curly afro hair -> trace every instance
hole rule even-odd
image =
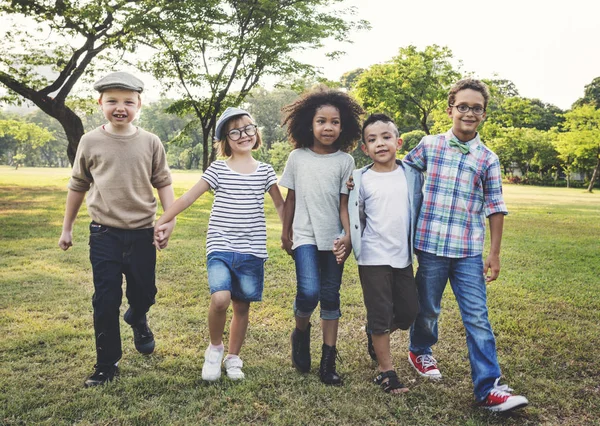
[[[333,146],[344,152],[352,151],[361,137],[361,130],[360,119],[364,111],[360,104],[350,96],[342,91],[330,89],[326,86],[321,85],[314,90],[305,94],[295,102],[282,108],[282,110],[286,115],[282,123],[287,125],[287,131],[288,137],[294,148],[312,147],[314,143],[314,136],[312,130],[312,122],[317,110],[322,106],[330,105],[338,109],[340,115],[342,131]]]

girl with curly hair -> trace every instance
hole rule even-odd
[[[354,168],[354,159],[349,153],[361,136],[360,118],[364,111],[360,105],[346,93],[322,86],[283,108],[289,140],[295,148],[290,154],[279,185],[289,189],[285,203],[282,236],[282,248],[293,257],[296,266],[297,292],[294,304],[295,328],[291,336],[293,365],[299,372],[308,373],[311,365],[310,352],[310,317],[319,302],[323,339],[322,354],[319,372],[321,381],[326,384],[337,385],[343,383],[335,367],[337,352],[336,345],[339,319],[341,315],[340,304],[340,288],[344,262],[351,250],[348,211],[348,191],[346,184]]]

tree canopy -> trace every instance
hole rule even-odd
[[[175,90],[181,100],[172,105],[170,110],[181,114],[194,113],[198,123],[189,123],[201,129],[203,149],[202,168],[206,168],[215,155],[211,143],[217,118],[227,106],[240,105],[255,86],[267,75],[287,76],[297,74],[309,74],[314,71],[311,65],[295,59],[294,53],[323,46],[323,40],[330,38],[340,41],[347,40],[350,29],[367,25],[362,21],[352,22],[344,19],[352,13],[352,9],[341,9],[342,0],[309,0],[305,1],[287,0],[220,1],[210,0],[169,0],[161,4],[161,13],[147,15],[145,25],[152,31],[153,37],[148,40],[148,44],[157,48],[154,55],[140,64],[143,69],[152,73],[167,89]],[[328,12],[334,5],[338,8],[333,12]],[[340,52],[329,52],[333,57]]]
[[[414,130],[418,125],[426,134],[430,134],[429,119],[431,113],[445,104],[448,91],[452,84],[460,78],[460,74],[454,67],[451,61],[453,57],[450,48],[431,45],[420,51],[414,46],[401,48],[398,55],[388,62],[372,66],[361,74],[355,85],[355,94],[368,112],[384,112],[393,117],[401,129]]]
[[[65,103],[78,81],[87,73],[93,73],[93,61],[110,48],[114,52],[131,50],[135,47],[134,36],[140,36],[144,30],[139,18],[153,8],[150,2],[126,0],[72,1],[50,1],[46,0],[20,1],[0,1],[0,12],[14,19],[14,24],[4,32],[3,42],[0,46],[0,82],[10,90],[1,100],[16,103],[26,100],[31,101],[47,114],[58,120],[64,129],[68,140],[67,154],[72,163],[77,147],[84,130],[80,117]],[[23,24],[27,20],[34,22],[35,26]],[[113,63],[119,56],[112,58]]]

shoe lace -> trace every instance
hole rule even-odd
[[[497,378],[494,383],[494,388],[489,393],[493,395],[499,397],[507,396],[511,396],[511,392],[514,390],[509,387],[509,386],[505,384],[503,385],[499,385],[499,380],[501,379]]]
[[[340,362],[340,363],[344,363],[336,347],[332,347],[334,348],[325,354],[324,366],[325,365],[327,371],[335,371],[335,364],[336,360]]]
[[[437,366],[437,362],[433,356],[427,354],[425,355],[421,355],[416,358],[417,363],[420,363],[423,367],[424,368],[435,367]]]

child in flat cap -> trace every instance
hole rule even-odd
[[[134,343],[138,353],[149,354],[154,351],[155,343],[153,334],[148,325],[146,315],[154,301],[157,290],[155,283],[156,248],[153,244],[153,225],[158,204],[152,188],[156,188],[163,208],[167,209],[175,200],[164,148],[158,137],[132,124],[141,106],[141,94],[144,84],[133,75],[123,72],[116,72],[103,77],[93,87],[101,93],[98,101],[107,123],[84,135],[80,140],[69,183],[62,234],[59,241],[60,249],[67,250],[72,244],[72,228],[87,191],[87,209],[91,217],[89,245],[95,291],[92,299],[97,360],[94,373],[85,381],[85,387],[101,385],[112,380],[117,372],[117,365],[122,355],[119,321],[119,309],[122,297],[122,279],[126,276],[126,296],[130,305],[123,318],[133,329]],[[175,223],[174,219],[165,226],[159,248],[165,248]]]

